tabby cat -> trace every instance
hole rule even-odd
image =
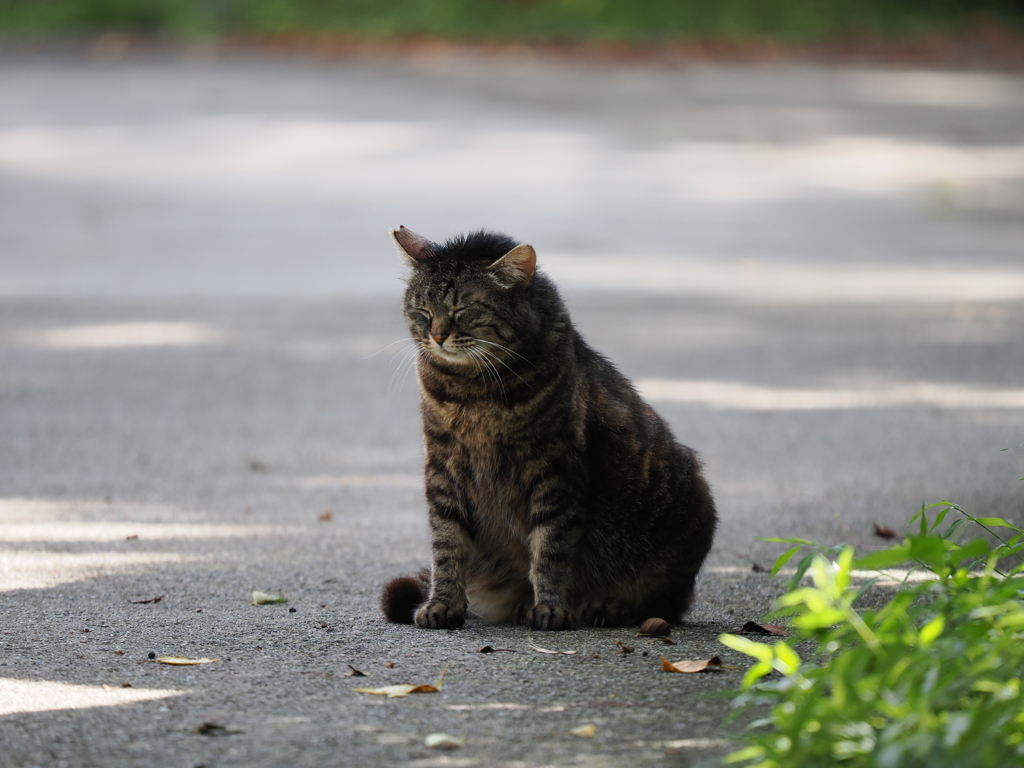
[[[611,363],[586,344],[574,327],[553,282],[536,270],[535,249],[499,234],[482,231],[450,239],[441,246],[402,226],[391,235],[410,267],[404,299],[405,318],[419,354],[417,361],[425,451],[425,486],[433,553],[432,571],[393,580],[385,589],[381,605],[386,619],[434,629],[461,627],[468,612],[494,623],[522,623],[537,630],[563,630],[585,625],[624,626],[655,616],[677,622],[691,604],[696,576],[711,547],[716,524],[715,506],[695,452],[675,442],[670,430]]]

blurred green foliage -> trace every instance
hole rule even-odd
[[[238,33],[327,32],[377,38],[405,35],[430,35],[455,39],[490,40],[602,40],[653,41],[684,37],[731,39],[773,39],[792,42],[808,42],[853,35],[904,37],[963,32],[981,19],[1024,30],[1024,5],[1018,0],[678,0],[4,0],[0,5],[0,32],[10,35],[126,31],[182,37]]]

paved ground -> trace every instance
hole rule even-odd
[[[948,497],[975,511],[1024,519],[1021,483],[1024,434],[1024,78],[976,74],[799,69],[572,67],[525,58],[484,60],[447,53],[399,61],[309,62],[150,55],[102,65],[76,55],[5,55],[0,61],[0,613],[0,735],[4,766],[639,766],[708,764],[727,751],[726,703],[701,694],[736,686],[741,671],[689,676],[660,673],[658,657],[736,659],[714,637],[765,611],[778,588],[752,566],[770,564],[775,551],[756,536],[799,535],[872,547],[872,523],[901,527],[921,503]],[[436,238],[481,225],[505,230],[536,245],[542,266],[562,285],[583,333],[637,381],[685,442],[701,451],[721,510],[721,532],[690,621],[674,630],[675,647],[649,646],[624,629],[534,635],[534,643],[576,655],[537,653],[523,630],[471,624],[459,632],[428,633],[382,623],[375,604],[383,580],[427,563],[414,383],[400,368],[399,268],[385,231],[401,223]],[[443,693],[389,700],[352,693],[354,686],[433,682],[448,664]],[[441,754],[423,747],[424,735],[442,731],[468,738],[462,750]],[[149,662],[148,653],[220,658],[211,665],[175,668]],[[288,595],[287,605],[249,606],[253,588]],[[227,736],[195,733],[207,721],[227,727]],[[587,722],[598,726],[593,739],[566,733]],[[635,654],[617,656],[616,640],[637,645]],[[479,654],[486,644],[515,653]],[[370,676],[348,678],[349,663]]]

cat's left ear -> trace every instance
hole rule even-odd
[[[527,244],[521,244],[507,253],[488,267],[502,285],[510,288],[521,289],[527,287],[531,282],[534,276],[536,268],[536,253],[532,246]]]

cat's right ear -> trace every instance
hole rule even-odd
[[[437,245],[428,239],[403,226],[395,230],[391,230],[391,234],[397,249],[408,261],[410,265],[416,266],[425,262],[436,249]]]

